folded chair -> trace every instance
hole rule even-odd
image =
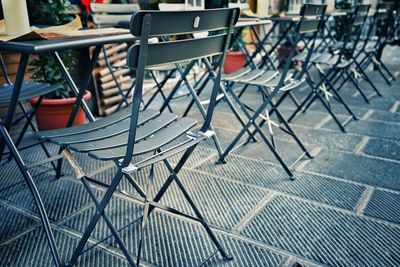
[[[40,144],[43,150],[47,157],[50,157],[48,150],[42,142],[38,142],[35,140],[29,140],[33,142],[26,142],[23,146],[21,143],[29,127],[33,132],[37,132],[37,128],[33,121],[35,115],[43,99],[46,94],[51,93],[57,90],[61,89],[61,85],[52,85],[47,83],[31,82],[26,81],[22,85],[21,92],[18,101],[18,105],[23,113],[19,118],[13,119],[12,126],[25,120],[25,122],[20,133],[15,142],[15,145],[20,149],[28,148]],[[0,66],[3,76],[5,79],[6,83],[0,87],[0,103],[10,103],[11,98],[14,85],[11,81],[8,75],[2,56],[0,54]],[[30,109],[27,109],[23,102],[26,100],[37,97],[40,97],[36,105]],[[4,152],[4,144],[0,149],[0,162]],[[11,155],[9,155],[9,160],[11,160]],[[54,169],[56,167],[52,164]]]
[[[221,245],[180,180],[178,174],[198,144],[215,134],[209,128],[220,86],[221,70],[233,27],[238,18],[239,9],[214,9],[216,10],[163,12],[159,11],[140,11],[132,16],[130,30],[132,34],[140,39],[140,43],[132,46],[128,49],[127,65],[136,72],[136,82],[131,106],[102,119],[83,125],[59,130],[39,132],[35,133],[36,138],[62,146],[62,154],[76,171],[76,176],[81,182],[95,204],[97,212],[92,218],[67,265],[71,266],[76,262],[100,218],[104,220],[123,253],[131,266],[138,266],[149,216],[155,207],[176,213],[198,222],[202,225],[217,249],[206,260],[219,252],[224,259],[232,259]],[[195,131],[189,131],[198,123],[195,119],[183,117],[167,112],[161,114],[157,111],[148,109],[141,111],[144,74],[147,68],[169,63],[175,63],[203,58],[212,56],[219,56],[216,76],[204,123]],[[144,199],[144,209],[141,221],[140,239],[136,262],[119,235],[119,230],[115,228],[105,210],[121,181],[125,177]],[[118,167],[102,199],[99,199],[88,181],[88,177],[79,165],[73,153],[84,153],[97,160],[104,161],[113,160]],[[158,203],[164,194],[174,181],[197,216],[190,216]],[[203,38],[154,43],[148,43],[150,37],[164,36],[205,31],[216,31],[223,30],[218,34]],[[163,162],[170,173],[154,198],[148,194],[153,186],[154,164]],[[135,181],[133,175],[146,167],[150,167],[146,193]],[[169,162],[168,158],[182,152],[184,154],[174,168]],[[140,160],[135,156],[140,155]]]
[[[294,175],[280,155],[274,141],[273,127],[277,127],[290,136],[292,136],[303,152],[301,156],[296,160],[295,164],[305,155],[310,158],[313,158],[296,135],[281,113],[278,109],[274,100],[279,94],[287,95],[292,90],[304,84],[305,80],[299,76],[300,80],[289,71],[296,49],[297,44],[305,38],[309,38],[309,47],[303,67],[306,68],[313,51],[316,36],[321,26],[321,22],[325,11],[326,5],[311,5],[307,4],[302,7],[301,14],[301,18],[295,26],[295,35],[293,38],[293,48],[287,56],[285,65],[282,70],[275,70],[255,69],[247,72],[241,71],[228,75],[223,78],[227,83],[229,92],[248,120],[244,125],[242,129],[226,149],[220,159],[220,161],[224,161],[224,159],[246,133],[249,135],[248,141],[252,140],[257,133],[269,148],[282,166],[290,178],[294,180]],[[258,108],[251,107],[239,98],[232,87],[232,83],[237,84],[251,85],[259,89],[262,94],[262,102]],[[274,112],[277,116],[279,124],[272,121],[270,117]],[[267,125],[270,139],[262,128],[263,125]],[[256,128],[250,131],[250,127]]]
[[[363,91],[358,85],[358,83],[353,76],[357,63],[354,58],[356,48],[359,43],[364,24],[367,17],[370,5],[358,5],[355,10],[351,15],[351,34],[346,35],[343,41],[338,43],[338,48],[331,53],[322,53],[312,60],[312,64],[319,74],[319,80],[315,81],[309,70],[305,71],[308,83],[312,89],[309,95],[304,98],[302,102],[288,119],[290,123],[300,111],[306,112],[311,105],[318,99],[322,104],[342,131],[345,132],[345,125],[353,119],[358,120],[356,116],[339,93],[339,91],[345,83],[343,81],[338,87],[336,84],[339,79],[343,78],[343,80],[350,79],[356,87],[356,88],[367,102],[368,98]],[[330,103],[330,99],[334,99],[344,107],[350,116],[342,123],[335,114]],[[361,68],[360,73],[370,83],[377,94],[381,95],[377,88],[373,84],[365,72]],[[328,67],[326,70],[322,66]]]

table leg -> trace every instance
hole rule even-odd
[[[28,61],[29,57],[29,54],[22,54],[21,57],[13,90],[5,122],[3,123],[0,118],[0,132],[2,139],[0,146],[0,156],[2,156],[6,145],[9,149],[11,154],[14,158],[25,180],[37,206],[39,213],[51,251],[56,266],[61,266],[59,255],[46,211],[39,193],[36,187],[36,185],[16,147],[13,142],[8,132],[11,126],[14,113],[17,105]]]
[[[12,124],[13,117],[15,112],[15,110],[18,104],[18,100],[22,86],[23,81],[28,61],[29,57],[29,54],[21,54],[21,56],[19,66],[17,72],[16,79],[13,90],[8,109],[4,123],[4,126],[7,131],[9,131]],[[5,147],[5,140],[1,140],[0,143],[0,162],[3,155]]]

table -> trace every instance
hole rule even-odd
[[[97,62],[99,54],[103,45],[114,43],[132,42],[138,39],[129,33],[127,34],[112,34],[97,36],[89,36],[65,39],[27,41],[19,42],[0,42],[0,52],[13,52],[22,54],[18,69],[12,95],[6,117],[4,123],[0,118],[0,132],[2,139],[0,146],[0,156],[3,152],[6,145],[13,156],[27,184],[37,206],[56,267],[62,265],[46,211],[35,183],[28,169],[17,148],[10,137],[9,131],[17,104],[25,73],[28,61],[30,55],[45,54],[52,54],[60,67],[65,78],[77,98],[67,125],[71,126],[80,105],[88,117],[91,121],[95,120],[86,103],[82,99],[85,90],[89,84],[92,72]],[[87,67],[82,80],[82,87],[78,88],[59,56],[58,52],[63,50],[87,48],[93,46],[95,47],[92,57]]]

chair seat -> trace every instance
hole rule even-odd
[[[251,70],[251,68],[241,68],[239,70],[229,74],[223,74],[221,79],[227,81],[232,81],[239,78],[240,77],[250,72]]]
[[[263,86],[264,85],[268,82],[275,78],[280,73],[277,71],[267,71],[263,73],[260,76],[255,79],[251,81],[249,81],[250,84]]]
[[[323,64],[331,66],[335,65],[338,61],[339,57],[339,55],[332,55],[328,53],[323,53],[325,54],[321,54],[314,62],[316,63]],[[345,68],[352,64],[352,60],[341,59],[341,61],[335,66],[338,68]]]
[[[281,78],[282,74],[281,73],[278,75],[273,79],[264,84],[264,86],[268,87],[269,88],[274,88],[279,85],[278,84]],[[285,85],[288,81],[289,82],[293,75],[292,73],[287,73],[286,77],[285,75],[285,81],[284,79]]]
[[[330,53],[326,52],[324,53],[320,53],[318,57],[316,59],[312,60],[311,61],[315,63],[325,64],[329,64],[326,62],[330,62],[334,56]]]
[[[36,97],[45,95],[49,93],[53,92],[61,88],[63,86],[59,85],[51,85],[46,83],[30,82],[24,82],[22,85],[21,92],[19,96],[18,101],[22,101]],[[14,87],[14,84],[6,84],[0,87],[0,103],[6,103],[10,101]]]
[[[308,53],[308,51],[303,51],[297,55],[292,59],[295,61],[299,61],[304,62],[306,60]],[[313,52],[310,58],[310,61],[314,61],[318,59],[318,56],[319,58],[321,54],[317,52]]]
[[[89,156],[101,160],[111,160],[121,158],[125,156],[130,124],[129,108],[115,113],[110,116],[100,120],[83,125],[57,130],[38,132],[33,134],[39,139],[48,141],[60,145],[65,146],[74,151],[82,153],[89,153]],[[148,109],[140,113],[133,155],[141,154],[154,151],[169,143],[188,131],[196,124],[196,120],[188,117],[180,118],[174,114],[166,112],[161,114],[157,111]]]
[[[255,79],[262,75],[265,71],[266,70],[256,69],[255,70],[251,70],[251,71],[235,79],[232,80],[235,82],[242,83],[246,83]]]

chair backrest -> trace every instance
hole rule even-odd
[[[139,4],[107,4],[91,3],[90,6],[92,13],[93,22],[100,27],[118,25],[122,21],[129,21],[132,15],[132,13],[136,12],[140,10]]]
[[[370,10],[370,5],[357,5],[353,13],[349,14],[351,18],[349,25],[350,29],[349,33],[345,36],[342,47],[341,52],[341,58],[351,55],[355,52],[361,37],[366,20],[368,16],[369,8]]]
[[[385,40],[392,37],[391,34],[393,29],[392,29],[394,21],[394,8],[395,6],[393,2],[388,2],[384,3],[381,3],[377,4],[376,9],[374,16],[374,27],[375,28],[371,29],[371,34],[374,34],[384,41]]]
[[[124,159],[124,164],[129,164],[133,150],[139,110],[141,102],[144,76],[146,68],[153,66],[169,63],[176,63],[214,56],[219,56],[217,68],[217,76],[214,81],[214,85],[205,121],[200,130],[207,131],[209,128],[217,96],[220,88],[221,72],[221,67],[225,58],[226,53],[234,26],[237,21],[240,10],[237,8],[227,8],[225,9],[200,10],[192,11],[140,11],[134,14],[131,19],[130,28],[131,34],[140,39],[140,43],[132,45],[128,50],[127,61],[128,66],[136,71],[136,86],[133,94],[131,124],[128,143],[127,153]],[[217,32],[218,34],[203,38],[197,38],[156,43],[149,43],[149,37],[156,37],[187,34],[191,34],[204,31]]]
[[[296,32],[294,40],[294,46],[292,49],[293,53],[289,54],[289,57],[293,57],[298,45],[298,43],[302,41],[304,46],[303,51],[308,51],[305,59],[302,63],[302,71],[298,74],[297,78],[301,78],[307,70],[314,48],[317,35],[321,28],[327,5],[304,4],[301,8],[300,13],[300,19],[296,27]],[[286,71],[287,71],[289,67],[288,65]]]

